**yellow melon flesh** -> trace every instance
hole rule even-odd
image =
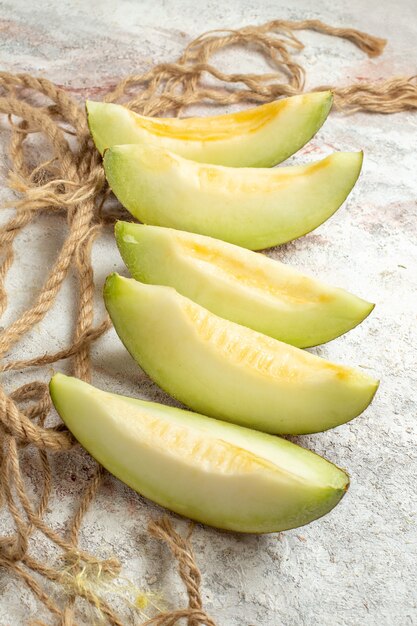
[[[372,310],[374,305],[344,290],[327,285],[314,278],[302,274],[292,267],[271,259],[265,256],[213,238],[168,228],[123,222],[117,222],[115,229],[116,240],[122,256],[132,276],[141,282],[174,287],[178,292],[196,302],[219,316],[238,323],[290,344],[300,347],[307,347],[326,342],[346,332],[361,322]]]
[[[90,101],[86,103],[89,127],[98,150],[103,153],[106,148],[121,144],[153,144],[199,162],[212,163],[237,167],[269,167],[283,161],[302,147],[314,135],[324,122],[330,110],[333,98],[330,91],[304,94],[280,100],[236,113],[196,118],[152,118],[139,115],[120,105]]]
[[[291,434],[310,433],[328,429],[348,421],[360,414],[370,404],[379,382],[359,370],[331,363],[311,354],[219,317],[168,287],[143,284],[114,274],[107,279],[104,291],[105,303],[119,337],[140,366],[166,391],[191,408],[204,414],[272,433]]]
[[[208,418],[191,412],[105,392],[74,378],[56,374],[50,382],[51,397],[58,412],[69,429],[90,454],[112,473],[135,490],[161,505],[195,520],[221,528],[240,532],[263,533],[278,531],[307,524],[330,511],[343,496],[350,482],[346,473],[319,456],[288,441]]]
[[[335,153],[318,162],[303,166],[292,166],[269,169],[247,168],[234,168],[197,163],[153,146],[123,145],[111,148],[105,152],[103,164],[109,185],[122,204],[138,219],[147,224],[169,227],[210,236],[254,250],[278,245],[299,237],[313,230],[329,218],[342,204],[355,184],[362,166],[362,153]]]

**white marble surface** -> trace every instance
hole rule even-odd
[[[365,323],[344,337],[313,351],[332,360],[364,367],[383,381],[374,403],[362,416],[351,423],[319,435],[299,437],[298,441],[348,469],[353,483],[342,503],[327,517],[301,529],[270,536],[236,536],[197,525],[194,536],[195,548],[203,576],[203,595],[207,609],[221,626],[408,626],[417,623],[416,571],[417,541],[415,524],[417,471],[416,420],[417,190],[416,167],[417,114],[388,115],[332,115],[315,139],[291,161],[306,162],[335,150],[365,150],[364,170],[353,193],[336,215],[312,234],[269,253],[377,303],[375,311]],[[192,0],[172,2],[120,0],[54,2],[50,0],[0,2],[0,45],[2,70],[43,74],[82,97],[96,95],[126,73],[139,72],[158,60],[172,60],[192,37],[209,28],[240,26],[276,18],[319,18],[334,24],[354,26],[391,40],[383,57],[371,61],[350,44],[312,34],[302,34],[303,40],[314,45],[304,54],[312,83],[325,82],[345,83],[359,77],[376,78],[392,74],[415,73],[417,62],[415,39],[417,8],[414,0],[399,0],[394,4],[373,0],[323,0],[275,1],[209,0],[202,7]],[[139,585],[162,593],[167,606],[181,606],[186,598],[166,549],[145,534],[148,519],[162,512],[108,475],[98,497],[85,519],[81,544],[103,556],[115,554],[124,562],[123,574]],[[64,221],[58,216],[44,217],[19,237],[16,248],[17,261],[7,280],[12,303],[1,324],[7,325],[24,309],[37,292],[64,236]],[[111,332],[94,345],[95,384],[119,392],[168,402],[168,398],[138,369]],[[62,529],[75,501],[90,477],[93,465],[82,451],[72,456],[64,454],[55,458],[55,497],[47,517],[55,528]],[[70,276],[52,312],[13,353],[16,358],[63,347],[70,333],[73,283]],[[0,571],[0,626],[19,626],[42,617],[29,591]],[[98,301],[104,278],[109,271],[125,271],[110,232],[96,243],[94,254]],[[230,67],[256,69],[259,65],[234,50],[224,62]],[[28,454],[28,475],[33,491],[37,492],[37,467]],[[4,134],[1,135],[0,174],[3,179],[7,171]],[[9,389],[26,380],[26,374],[4,377]],[[126,626],[141,621],[130,612],[125,613]],[[0,515],[0,532],[7,528],[8,518]],[[46,546],[40,537],[35,548],[42,553]]]

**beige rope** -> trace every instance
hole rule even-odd
[[[6,276],[14,261],[13,244],[16,236],[42,213],[54,211],[66,217],[66,238],[43,284],[31,305],[0,334],[0,355],[4,357],[0,372],[39,368],[72,357],[74,375],[88,381],[91,375],[90,345],[110,327],[108,318],[94,327],[94,277],[91,262],[91,252],[94,241],[119,215],[107,209],[105,202],[109,194],[99,156],[90,139],[83,108],[75,99],[46,79],[23,74],[0,73],[0,112],[9,118],[11,132],[9,146],[10,164],[9,185],[19,196],[13,204],[15,215],[0,230],[0,316],[7,306]],[[85,513],[100,487],[103,470],[98,467],[63,534],[54,531],[44,519],[54,487],[50,456],[72,448],[74,440],[62,424],[44,427],[51,404],[46,384],[35,380],[8,393],[0,386],[0,503],[8,509],[12,522],[10,532],[0,538],[0,565],[23,582],[61,626],[76,624],[79,602],[85,602],[110,624],[122,625],[121,619],[102,596],[79,582],[79,572],[101,573],[110,579],[118,576],[121,566],[116,559],[101,560],[78,547],[78,537]],[[275,20],[264,25],[205,33],[190,43],[175,63],[160,63],[144,74],[126,77],[106,95],[106,101],[121,102],[146,115],[179,114],[190,104],[208,102],[222,105],[245,102],[259,103],[302,92],[305,84],[305,70],[297,57],[305,46],[294,32],[307,29],[349,41],[371,57],[382,54],[386,41],[353,29],[331,27],[317,20],[294,22]],[[78,290],[73,338],[70,345],[53,353],[17,360],[9,353],[49,311],[70,269],[77,276]],[[182,538],[165,517],[149,524],[149,533],[167,544],[178,563],[178,570],[188,595],[188,607],[159,614],[143,623],[155,626],[173,626],[185,618],[190,626],[215,626],[204,610],[200,590],[201,579],[189,538]],[[333,87],[336,107],[347,112],[358,111],[389,113],[417,109],[417,77],[387,77],[376,82],[359,82],[351,85]],[[227,73],[212,63],[213,54],[233,46],[245,47],[267,59],[272,71],[266,73]],[[30,444],[36,450],[42,481],[37,502],[28,496],[21,450]],[[32,536],[35,529],[60,550],[61,557],[53,563],[40,562],[32,556]],[[33,165],[25,139],[34,132],[40,132],[50,145],[53,155],[49,160]],[[51,597],[47,584],[58,585],[63,593]]]

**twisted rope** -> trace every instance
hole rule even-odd
[[[90,347],[110,326],[107,318],[94,327],[94,277],[91,262],[91,252],[94,241],[118,216],[106,209],[105,202],[109,194],[99,156],[90,139],[84,110],[76,100],[46,79],[25,74],[14,75],[2,72],[0,76],[0,112],[7,116],[10,124],[9,156],[10,160],[9,185],[19,196],[12,204],[16,213],[0,230],[0,315],[6,310],[8,302],[5,281],[14,260],[13,243],[20,232],[46,212],[55,212],[66,217],[66,238],[45,280],[29,308],[0,333],[1,372],[39,368],[71,357],[73,374],[89,382],[91,375]],[[121,567],[117,559],[102,560],[78,547],[78,538],[84,516],[100,487],[103,470],[98,466],[62,535],[52,529],[44,519],[55,484],[49,457],[73,448],[75,442],[63,425],[44,426],[51,404],[46,384],[35,380],[8,393],[0,386],[0,504],[8,508],[12,522],[10,533],[0,537],[0,565],[23,582],[60,626],[72,626],[76,621],[79,601],[85,602],[110,624],[122,626],[121,618],[99,593],[80,583],[80,572],[88,572],[94,578],[100,574],[112,579],[119,575]],[[306,70],[295,57],[305,47],[295,32],[306,29],[348,40],[370,57],[381,55],[386,41],[353,29],[331,27],[317,20],[289,21],[275,20],[263,25],[205,33],[190,43],[175,63],[160,63],[144,74],[126,77],[106,95],[106,101],[119,102],[145,115],[180,114],[188,105],[207,102],[225,105],[243,102],[261,103],[303,92]],[[200,591],[201,575],[196,563],[189,537],[183,538],[174,529],[167,517],[149,524],[151,535],[167,544],[178,564],[179,573],[188,594],[188,607],[159,614],[143,622],[151,626],[173,626],[185,618],[190,626],[214,626],[214,622],[204,610]],[[70,345],[55,352],[26,359],[15,360],[9,353],[50,310],[70,269],[77,277],[78,289],[73,337]],[[336,107],[347,112],[360,111],[390,113],[417,109],[417,77],[389,77],[380,81],[333,87]],[[274,71],[262,74],[226,73],[211,63],[213,54],[233,46],[245,47],[265,58]],[[28,495],[22,451],[27,445],[35,448],[42,480],[37,501]],[[34,531],[41,533],[60,550],[61,557],[52,563],[40,562],[31,555]],[[34,166],[26,143],[27,137],[39,131],[50,145],[53,157]],[[48,584],[60,586],[61,603],[48,592]],[[34,92],[42,104],[32,105]]]

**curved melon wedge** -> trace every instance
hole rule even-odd
[[[333,98],[330,90],[305,94],[283,99],[240,112],[215,116],[192,118],[156,118],[141,116],[120,105],[89,101],[86,104],[89,127],[97,148],[102,154],[106,148],[122,144],[153,144],[199,162],[212,163],[237,167],[269,167],[285,160],[310,140],[323,124],[331,108]]]
[[[329,218],[342,204],[358,179],[362,163],[362,153],[335,153],[318,162],[304,166],[279,167],[275,169],[233,168],[197,163],[152,146],[125,145],[112,147],[104,153],[104,166],[107,180],[118,199],[134,216],[144,223],[175,228],[210,236],[252,249],[260,249],[281,244],[310,232]]]
[[[132,356],[149,376],[167,392],[194,410],[207,415],[267,432],[281,434],[296,434],[311,433],[328,429],[348,421],[360,414],[369,404],[378,386],[377,381],[360,371],[328,362],[316,356],[219,317],[179,294],[171,287],[148,285],[113,274],[107,278],[104,290],[105,303],[118,335]]]
[[[300,347],[309,347],[326,342],[350,330],[362,321],[373,309],[374,305],[342,289],[332,287],[305,275],[291,267],[262,255],[216,239],[173,229],[117,221],[115,229],[116,240],[121,254],[132,276],[141,282],[174,287],[178,292],[223,318],[233,321],[290,344]]]
[[[50,382],[51,397],[58,412],[69,429],[88,452],[113,474],[144,496],[182,515],[219,528],[240,532],[263,533],[279,531],[304,525],[326,514],[339,502],[350,484],[346,473],[321,457],[290,442],[182,410],[105,392],[74,378],[56,374]]]

